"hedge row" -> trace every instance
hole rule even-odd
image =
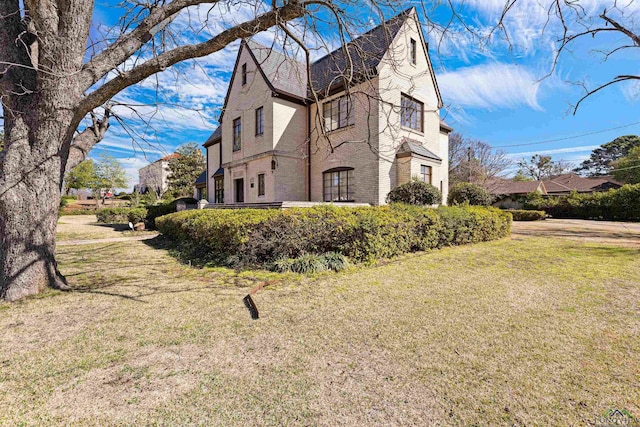
[[[543,198],[539,196],[530,198],[524,208],[543,210],[555,218],[566,218],[612,220],[640,220],[640,184],[626,185],[618,189],[588,194],[582,194],[575,192],[565,196]]]
[[[546,212],[537,210],[520,210],[510,209],[505,211],[511,213],[514,221],[531,221],[544,220],[546,217]]]
[[[97,220],[99,223],[116,224],[125,224],[129,222],[134,224],[143,221],[147,214],[147,210],[144,208],[104,208],[96,211]]]
[[[369,262],[382,258],[387,258],[410,252],[497,239],[510,235],[511,215],[494,208],[468,207],[443,207],[436,209],[397,204],[391,206],[347,208],[327,205],[310,208],[296,208],[284,210],[258,210],[254,209],[185,211],[157,218],[156,223],[159,231],[176,242],[180,253],[185,257],[201,262],[228,265],[268,265],[282,259],[295,259],[308,254],[324,254],[332,252],[344,255],[357,262]]]

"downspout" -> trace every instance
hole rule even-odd
[[[308,133],[307,142],[307,159],[308,187],[307,192],[308,190],[308,201],[312,201],[311,192],[311,134],[311,105],[307,109],[307,135]]]

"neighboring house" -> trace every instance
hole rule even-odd
[[[524,199],[527,194],[535,192],[545,196],[556,196],[569,194],[573,191],[580,193],[589,193],[619,188],[623,185],[616,181],[610,176],[602,176],[585,178],[573,173],[566,173],[558,176],[552,179],[539,181],[514,181],[510,179],[497,178],[493,178],[487,181],[483,186],[495,198],[494,206],[503,208],[516,209],[522,208]]]
[[[150,190],[155,192],[160,195],[167,191],[169,185],[168,180],[168,176],[170,175],[169,164],[169,160],[180,155],[174,153],[166,156],[140,169],[139,170],[139,182],[136,187],[139,192],[143,194]]]
[[[623,184],[613,179],[613,176],[582,177],[574,173],[566,173],[558,176],[552,179],[542,181],[544,184],[549,195],[557,195],[568,194],[574,191],[581,193],[589,193],[603,191],[620,188]]]
[[[494,198],[494,206],[506,209],[521,209],[524,205],[523,201],[526,196],[531,193],[538,193],[545,196],[547,192],[545,185],[542,181],[515,181],[514,180],[495,177],[488,180],[483,186]]]
[[[445,201],[448,193],[448,135],[453,130],[440,120],[439,112],[442,102],[415,9],[411,8],[328,55],[311,64],[309,80],[306,65],[251,40],[244,40],[241,44],[226,97],[219,127],[204,144],[207,150],[206,192],[208,201],[215,204],[270,203],[293,201],[368,203],[374,205],[384,204],[389,190],[417,176],[442,190]]]

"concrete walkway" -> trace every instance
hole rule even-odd
[[[82,245],[91,244],[107,243],[114,242],[139,241],[148,240],[157,237],[159,233],[155,234],[140,236],[123,237],[111,238],[104,238],[84,240],[65,240],[57,242],[57,246]]]

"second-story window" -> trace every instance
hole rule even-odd
[[[263,107],[259,107],[259,108],[255,110],[255,134],[258,135],[262,135],[264,132],[264,112]]]
[[[247,65],[248,64],[244,63],[241,68],[242,86],[246,85],[247,81]]]
[[[413,129],[420,131],[423,131],[423,116],[424,104],[421,102],[402,93],[401,98],[401,125]]]
[[[417,45],[416,40],[412,39],[410,39],[410,60],[412,64],[416,64],[417,62]]]
[[[241,139],[242,129],[241,122],[241,118],[238,118],[233,121],[233,151],[239,151],[241,148],[241,143],[242,143]]]
[[[351,99],[349,95],[344,95],[344,96],[328,101],[323,104],[323,115],[325,130],[329,131],[345,127],[354,124],[354,114]]]

